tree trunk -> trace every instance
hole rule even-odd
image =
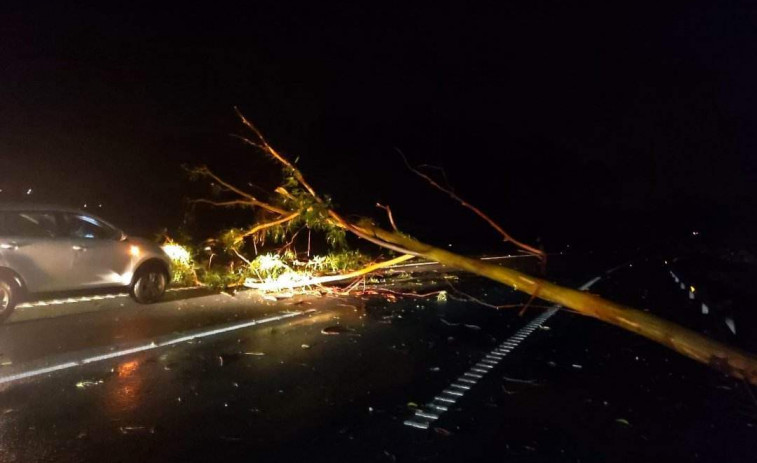
[[[348,229],[377,244],[386,243],[393,249],[402,248],[412,254],[452,267],[489,278],[546,301],[552,302],[641,335],[702,363],[706,364],[736,378],[744,379],[757,386],[757,357],[708,338],[698,333],[651,314],[615,303],[593,294],[563,287],[518,271],[460,255],[423,243],[399,233],[384,230],[370,223],[348,224]]]

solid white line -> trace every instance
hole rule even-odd
[[[92,363],[124,356],[140,352],[159,348],[177,344],[183,342],[206,337],[268,323],[294,317],[304,314],[304,312],[288,312],[280,315],[246,322],[222,328],[215,329],[167,340],[157,343],[153,341],[148,344],[81,359],[43,368],[26,371],[7,376],[0,377],[0,384],[4,384],[19,380]]]

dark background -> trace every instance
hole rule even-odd
[[[391,204],[400,227],[432,242],[470,250],[497,249],[497,236],[472,215],[407,171],[394,147],[400,147],[413,162],[443,166],[457,192],[489,213],[522,241],[542,241],[548,250],[562,250],[566,246],[635,246],[686,235],[696,230],[742,246],[752,245],[757,115],[757,17],[753,3],[631,2],[510,2],[496,1],[416,4],[251,2],[243,8],[216,3],[88,8],[55,2],[40,7],[3,5],[0,28],[0,201],[20,199],[90,207],[130,231],[146,234],[179,227],[186,216],[186,198],[205,194],[205,190],[189,183],[180,164],[206,164],[238,184],[276,185],[277,166],[227,135],[244,131],[232,111],[236,104],[280,150],[292,156],[319,190],[333,195],[343,212],[383,216],[375,201]],[[218,226],[205,211],[196,211],[190,229],[200,239]]]

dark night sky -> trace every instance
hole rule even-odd
[[[178,166],[205,163],[240,184],[272,182],[276,169],[227,135],[241,130],[231,108],[237,104],[283,152],[300,157],[300,166],[323,191],[331,193],[346,212],[378,215],[372,206],[377,200],[391,204],[401,226],[423,237],[460,243],[469,235],[495,237],[474,218],[406,172],[393,147],[399,147],[415,162],[444,166],[457,191],[489,212],[514,233],[529,241],[542,236],[549,250],[577,237],[649,240],[656,235],[695,227],[751,230],[754,195],[757,106],[757,11],[751,3],[656,2],[652,7],[633,2],[622,8],[610,2],[510,2],[498,1],[392,6],[387,3],[328,5],[313,1],[309,6],[257,1],[244,8],[216,5],[110,9],[75,8],[60,2],[37,8],[3,6],[0,25],[0,199],[10,199],[32,186],[34,200],[78,205],[103,203],[102,214],[130,230],[146,232],[179,225],[185,206],[182,200],[195,192]]]

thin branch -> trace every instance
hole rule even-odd
[[[392,212],[389,206],[385,206],[377,202],[376,206],[385,210],[387,213],[389,221],[392,227],[395,231],[399,232],[399,230],[394,220]]]
[[[448,189],[452,191],[453,189],[447,177],[446,172],[442,167],[428,164],[422,164],[417,167],[420,168],[418,169],[423,168],[433,169],[439,171],[444,180],[445,184],[446,184]]]
[[[293,245],[295,240],[298,235],[305,227],[305,225],[304,225],[294,233],[289,241],[285,244],[277,249],[277,253],[287,249]],[[296,249],[294,249],[295,253],[296,256]]]
[[[251,265],[251,262],[235,249],[233,249],[233,251],[237,256],[239,258],[244,261],[247,265]]]
[[[467,302],[473,302],[486,307],[491,308],[498,310],[500,309],[521,307],[523,305],[521,304],[495,305],[482,300],[460,290],[454,286],[448,281],[446,282],[454,292],[464,297]]]
[[[243,206],[256,206],[258,205],[248,200],[239,200],[219,201],[215,201],[202,198],[189,200],[192,203],[202,203],[220,207]]]
[[[216,175],[205,166],[203,166],[193,170],[193,173],[206,176],[214,180],[228,190],[248,200],[249,204],[283,215],[290,213],[282,209],[259,200],[254,196],[246,192],[223,180]]]
[[[276,220],[257,225],[251,228],[235,239],[234,242],[237,243],[241,242],[244,238],[248,237],[268,228],[288,222],[295,219],[300,215],[300,211],[296,211],[286,216]]]
[[[261,283],[248,282],[244,286],[254,289],[272,291],[297,287],[320,285],[327,283],[349,279],[353,279],[375,271],[379,269],[387,267],[401,263],[413,258],[415,256],[404,255],[390,260],[372,264],[355,271],[349,272],[344,274],[315,277],[309,278],[295,284],[287,282],[280,283],[276,282],[272,283],[265,282]]]
[[[299,170],[283,156],[279,153],[270,145],[262,134],[251,122],[246,119],[239,109],[235,107],[235,111],[240,118],[243,124],[249,128],[256,136],[259,142],[254,142],[243,137],[238,137],[247,143],[260,149],[266,152],[277,160],[286,167],[291,170],[296,180],[307,190],[310,195],[320,203],[322,201],[313,188],[307,183]]]
[[[441,185],[428,175],[411,166],[403,152],[399,149],[395,148],[402,158],[408,169],[425,180],[434,187],[445,193],[465,207],[471,210],[485,221],[499,233],[503,236],[504,239],[538,257],[543,261],[546,259],[545,253],[541,250],[526,244],[515,239],[509,234],[491,218],[476,207],[470,204],[448,188]]]

